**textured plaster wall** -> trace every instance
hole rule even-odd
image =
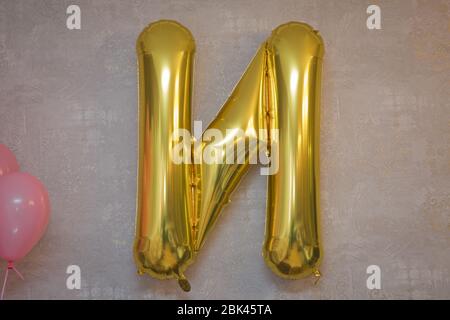
[[[13,275],[6,291],[7,298],[30,299],[226,298],[274,299],[345,298],[450,298],[450,46],[449,1],[106,1],[14,1],[0,0],[0,141],[14,150],[24,170],[38,176],[49,188],[53,210],[48,232],[39,244],[18,266],[27,279],[23,282]],[[260,253],[264,230],[265,202],[265,179],[254,168],[243,182],[194,265],[187,271],[193,290],[187,294],[180,291],[175,281],[162,282],[137,275],[132,257],[135,210],[136,133],[137,111],[135,39],[145,24],[163,18],[176,19],[188,27],[196,39],[197,46],[193,119],[210,122],[246,67],[259,45],[277,25],[292,20],[305,21],[320,31],[326,44],[323,79],[321,135],[321,193],[323,241],[325,252],[320,283],[314,286],[312,280],[288,281],[277,278],[265,267]],[[373,3],[380,5],[382,12],[382,31],[366,29],[366,7]],[[371,291],[366,288],[366,267],[371,264],[380,265],[382,273],[382,289]],[[82,272],[82,289],[71,291],[66,289],[66,266],[78,264]],[[82,30],[66,29],[66,8],[70,3],[81,6]]]

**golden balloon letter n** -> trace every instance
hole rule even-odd
[[[266,170],[268,182],[266,225],[263,256],[266,263],[274,273],[284,278],[296,279],[312,274],[319,276],[318,267],[322,256],[319,220],[319,139],[321,75],[324,45],[320,35],[307,24],[292,21],[277,27],[260,47],[228,99],[199,140],[191,136],[191,104],[193,64],[195,43],[190,31],[175,21],[162,20],[151,24],[144,29],[137,40],[139,87],[139,153],[138,157],[136,233],[134,251],[138,272],[162,279],[177,279],[182,289],[189,292],[191,286],[183,273],[201,248],[223,209],[257,155],[263,153],[269,156],[271,170]],[[181,154],[183,161],[173,161],[174,149]],[[213,153],[213,161],[205,157]],[[229,150],[238,151],[229,157]]]

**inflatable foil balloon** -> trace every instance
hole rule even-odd
[[[322,257],[319,222],[319,126],[322,59],[324,48],[321,36],[306,23],[292,22],[278,26],[260,47],[228,99],[210,125],[200,134],[196,134],[196,122],[192,135],[191,118],[191,101],[195,43],[190,31],[175,21],[162,20],[151,24],[144,29],[137,39],[139,86],[139,138],[137,212],[134,254],[138,272],[162,279],[177,279],[182,289],[189,292],[190,286],[184,274],[187,267],[192,263],[231,195],[251,165],[261,164],[261,173],[268,176],[267,213],[263,258],[272,271],[283,278],[296,279],[312,274],[319,276],[318,266]]]
[[[23,277],[14,264],[27,255],[38,242],[44,234],[47,227],[50,215],[50,203],[47,190],[43,184],[35,177],[23,172],[19,172],[19,165],[13,153],[4,145],[0,143],[0,258],[6,260],[7,264],[0,292],[0,300],[3,300],[9,273],[12,269],[22,280]]]

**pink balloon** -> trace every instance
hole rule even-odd
[[[0,177],[9,173],[19,171],[19,166],[15,156],[5,145],[1,144],[0,145]]]
[[[15,261],[21,259],[33,248],[43,235],[47,227],[50,215],[50,205],[47,191],[42,183],[36,178],[26,173],[20,172],[13,172],[0,178],[0,257],[9,261]]]

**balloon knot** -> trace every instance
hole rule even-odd
[[[192,289],[191,288],[190,284],[187,279],[178,279],[178,283],[181,288],[183,291],[188,292]]]
[[[314,273],[313,272],[315,278],[316,278],[314,282],[314,285],[317,285],[318,281],[320,280],[321,274],[319,270],[315,270]]]

